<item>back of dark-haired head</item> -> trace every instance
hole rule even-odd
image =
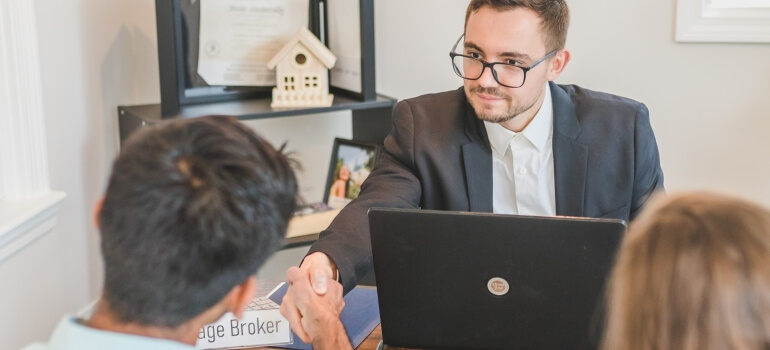
[[[138,132],[127,141],[114,164],[99,217],[105,268],[104,299],[120,321],[170,327],[184,323],[217,303],[234,287],[253,275],[269,256],[280,247],[285,236],[287,224],[296,206],[297,183],[290,162],[283,154],[232,117],[211,116],[193,119],[168,121]]]
[[[547,51],[565,48],[570,18],[569,14],[569,10],[565,0],[471,0],[466,11],[465,23],[466,27],[471,14],[477,11],[482,7],[487,6],[499,11],[503,11],[512,10],[518,8],[526,8],[535,12],[542,19],[542,29],[544,36],[544,43]]]

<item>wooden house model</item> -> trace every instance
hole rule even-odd
[[[276,69],[276,87],[273,89],[271,107],[276,108],[286,108],[319,107],[332,106],[333,95],[329,94],[328,71],[335,65],[336,57],[309,29],[302,27],[267,64],[268,69]]]

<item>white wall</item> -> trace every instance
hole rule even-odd
[[[0,263],[0,336],[4,349],[16,349],[34,340],[46,340],[63,313],[76,313],[98,297],[101,288],[102,268],[98,248],[98,235],[92,224],[92,208],[104,189],[111,161],[118,149],[116,106],[159,102],[159,89],[154,0],[36,0],[43,100],[46,119],[51,188],[66,192],[67,196],[60,208],[57,227],[53,232],[34,242],[22,251]],[[319,201],[322,197],[328,163],[334,136],[351,137],[350,113],[340,112],[322,115],[247,122],[275,144],[286,143],[306,169],[300,175],[300,187],[308,201]],[[277,271],[271,271],[269,275],[282,275]]]
[[[4,347],[14,349],[32,340],[45,340],[62,313],[73,313],[98,296],[102,272],[98,249],[98,237],[91,224],[91,207],[104,188],[109,164],[117,149],[116,105],[159,102],[154,0],[36,0],[52,188],[67,192],[56,230],[0,264],[0,335]],[[680,44],[674,42],[675,2],[667,0],[631,1],[572,0],[573,21],[568,42],[574,57],[559,83],[575,83],[585,87],[619,94],[646,102],[657,135],[668,189],[708,188],[742,195],[770,206],[770,159],[763,151],[770,148],[770,138],[763,137],[770,124],[770,44]],[[395,97],[406,98],[425,93],[453,89],[462,84],[451,70],[448,51],[461,32],[466,0],[377,0],[375,7],[378,91]],[[274,143],[289,141],[290,149],[298,150],[306,171],[300,176],[303,193],[309,200],[320,199],[333,136],[350,137],[349,122],[344,112],[332,115],[299,117],[248,122]]]
[[[770,44],[687,44],[674,42],[675,2],[656,0],[652,1],[603,1],[603,13],[610,13],[615,16],[595,16],[599,8],[579,7],[574,8],[574,22],[571,38],[575,56],[571,69],[562,79],[633,97],[648,104],[654,128],[658,138],[667,185],[671,190],[705,188],[732,193],[750,198],[770,207],[770,157],[765,152],[770,146],[770,139],[764,134],[770,125]]]
[[[51,188],[68,193],[59,210],[57,229],[0,264],[0,280],[4,281],[0,296],[3,311],[0,315],[0,336],[4,341],[3,347],[15,349],[32,340],[44,340],[63,313],[75,313],[96,297],[101,273],[100,258],[95,254],[98,243],[91,222],[91,209],[105,183],[105,170],[116,149],[115,106],[119,103],[135,103],[157,98],[157,65],[151,55],[155,51],[153,1],[116,1],[102,0],[80,1],[36,0],[36,5],[43,99],[46,122]]]

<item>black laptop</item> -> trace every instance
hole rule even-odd
[[[515,349],[577,349],[595,344],[601,325],[601,302],[607,277],[626,227],[622,220],[563,217],[543,217],[403,209],[372,208],[368,213],[384,345],[396,347],[422,348]]]

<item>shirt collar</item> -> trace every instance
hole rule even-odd
[[[505,128],[498,123],[495,123],[484,121],[484,125],[486,129],[490,144],[494,152],[496,152],[500,156],[504,156],[505,153],[509,145],[512,140],[518,133],[517,133]]]
[[[545,94],[543,102],[539,110],[533,119],[521,133],[541,152],[547,144],[553,125],[553,107],[550,89],[549,85],[546,82],[545,89]]]
[[[172,350],[195,350],[193,346],[169,340],[145,337],[101,330],[92,328],[85,325],[77,319],[69,316],[62,319],[51,337],[50,344],[50,349],[111,349],[115,350],[130,349],[136,349],[151,350],[155,349]]]
[[[550,136],[553,124],[553,107],[550,88],[546,82],[545,89],[545,95],[542,105],[533,119],[520,133],[525,137],[541,152],[546,145]],[[484,123],[491,146],[494,151],[500,155],[504,155],[511,141],[518,133],[512,131],[504,127],[498,123],[493,123],[485,121]]]

